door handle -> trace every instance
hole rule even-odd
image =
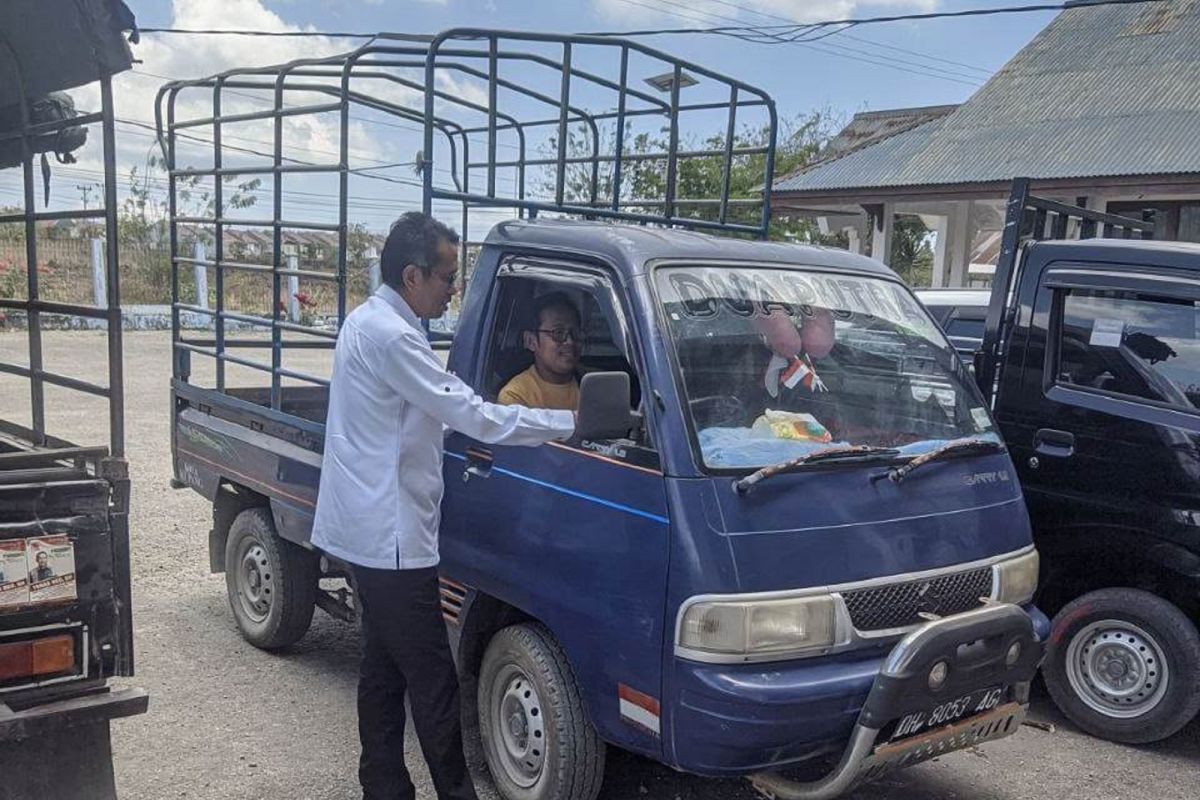
[[[1039,429],[1034,435],[1034,446],[1037,453],[1046,457],[1065,458],[1074,455],[1075,445],[1075,439],[1073,433],[1054,429]]]
[[[476,447],[468,447],[465,454],[466,458],[466,466],[463,473],[463,481],[467,482],[473,477],[486,478],[490,477],[494,460],[492,452],[486,448]]]

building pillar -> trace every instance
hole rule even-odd
[[[953,204],[948,224],[949,232],[946,251],[949,256],[949,279],[947,285],[951,288],[962,288],[967,285],[969,261],[973,236],[970,224],[973,201],[960,201]]]
[[[872,226],[872,233],[870,245],[870,253],[871,257],[886,264],[890,261],[895,215],[894,211],[895,207],[894,203],[887,202],[875,205],[871,208]]]
[[[842,228],[847,237],[849,252],[856,254],[862,254],[862,242],[858,228],[853,226]]]
[[[935,242],[931,281],[931,288],[943,288],[946,284],[946,278],[948,271],[949,239],[950,235],[951,221],[950,215],[937,215],[935,223],[932,227],[935,233]]]

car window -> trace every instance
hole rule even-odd
[[[948,336],[953,337],[959,337],[977,339],[983,339],[985,323],[983,319],[975,319],[953,318],[946,324],[945,331]]]
[[[642,381],[626,350],[631,339],[622,317],[603,288],[593,282],[570,279],[560,265],[554,270],[541,271],[526,265],[526,269],[514,275],[503,276],[499,281],[494,318],[485,346],[487,355],[482,394],[490,400],[497,401],[504,385],[534,364],[533,354],[524,346],[524,334],[534,323],[533,314],[538,298],[551,293],[564,295],[579,313],[581,340],[575,372],[578,379],[590,372],[625,372],[630,376],[631,406],[640,409]],[[605,455],[640,466],[658,468],[658,458],[648,428],[643,428],[638,441],[600,442],[584,442],[585,449],[602,451]]]
[[[1105,290],[1070,289],[1062,299],[1060,347],[1057,378],[1062,383],[1156,402],[1191,411],[1200,406],[1200,305],[1192,301]]]

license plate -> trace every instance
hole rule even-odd
[[[888,739],[894,741],[903,739],[979,714],[989,711],[999,706],[1004,696],[1004,687],[989,687],[949,699],[929,709],[910,713],[898,720]]]
[[[892,770],[908,767],[951,752],[1008,736],[1018,729],[1026,715],[1026,706],[1014,701],[953,724],[933,729],[906,739],[888,742],[875,748],[873,752],[865,761],[860,772],[860,780],[871,781]]]

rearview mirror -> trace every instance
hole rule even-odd
[[[624,372],[597,372],[584,375],[580,383],[580,395],[576,433],[579,438],[591,440],[621,438],[627,437],[632,429],[640,427],[641,415],[631,410],[630,405],[631,392],[629,375]]]

